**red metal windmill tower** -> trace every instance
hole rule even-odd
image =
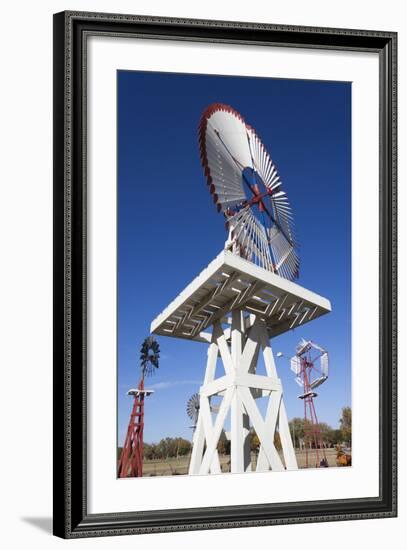
[[[135,396],[125,441],[118,465],[118,477],[141,477],[143,465],[143,441],[144,419],[144,402],[146,397],[153,393],[153,390],[144,389],[144,379],[153,373],[154,369],[159,367],[159,345],[153,337],[150,336],[144,340],[140,351],[141,371],[141,378],[137,389],[130,389],[126,394]]]
[[[306,467],[309,468],[309,455],[315,452],[315,464],[311,464],[311,467],[324,467],[328,466],[323,439],[315,409],[314,399],[319,395],[314,390],[326,381],[328,377],[328,353],[322,348],[311,341],[306,341],[303,339],[298,345],[296,349],[296,355],[291,358],[291,369],[296,375],[295,381],[303,388],[303,393],[298,396],[304,403],[304,435]]]

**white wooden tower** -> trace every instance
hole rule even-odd
[[[221,472],[217,445],[227,419],[230,414],[231,472],[240,473],[252,470],[248,435],[251,426],[256,432],[260,442],[256,471],[296,469],[297,464],[288,424],[281,381],[278,377],[270,339],[291,329],[302,325],[330,311],[331,307],[328,300],[294,283],[227,251],[222,251],[214,261],[182,291],[180,295],[152,322],[151,332],[160,335],[209,343],[205,375],[200,391],[200,407],[197,425],[193,440],[193,447],[189,473],[195,475]],[[265,417],[255,401],[260,397],[266,397],[268,401]],[[274,436],[278,429],[282,446],[282,459],[274,446]],[[264,358],[265,374],[257,373],[259,354]],[[215,408],[216,413],[211,412],[211,401],[216,397],[221,398],[220,406]],[[219,357],[224,372],[217,376],[216,369]]]

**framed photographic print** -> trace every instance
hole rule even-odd
[[[65,12],[54,17],[54,534],[67,538],[396,516],[396,33],[76,12]]]

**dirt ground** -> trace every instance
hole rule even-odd
[[[188,473],[188,469],[190,457],[171,458],[166,460],[154,460],[144,461],[143,466],[143,476],[159,476],[180,475],[184,475]],[[326,449],[325,454],[330,467],[336,467],[336,449]],[[306,468],[306,455],[305,451],[296,450],[297,461],[299,468]],[[230,472],[230,456],[223,454],[220,458],[222,472]],[[308,460],[309,468],[316,464],[316,457],[315,450],[308,452]],[[256,466],[256,455],[252,454],[252,469],[254,470]],[[319,450],[319,460],[324,455]]]

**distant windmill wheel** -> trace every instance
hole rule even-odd
[[[199,139],[201,159],[211,194],[219,212],[225,215],[229,232],[229,240],[227,244],[234,252],[262,267],[290,280],[297,278],[299,270],[299,260],[295,238],[292,212],[285,192],[281,190],[281,182],[275,166],[261,141],[253,128],[246,124],[242,116],[229,105],[214,103],[207,108],[202,115],[199,127]]]
[[[198,420],[200,405],[200,398],[198,393],[194,393],[190,398],[187,403],[187,414],[188,416],[192,421],[194,425],[195,426]]]
[[[322,385],[328,378],[329,360],[327,351],[314,342],[302,339],[296,349],[296,355],[291,358],[291,369],[296,375],[295,380],[299,386],[303,387],[305,382],[311,391]]]
[[[144,341],[141,347],[140,352],[140,363],[142,378],[152,375],[155,369],[159,367],[160,348],[158,343],[153,336],[148,336]]]
[[[190,398],[187,403],[187,414],[189,418],[193,421],[193,428],[195,428],[197,423],[199,414],[200,406],[200,397],[198,393],[194,393]],[[219,411],[219,407],[215,405],[210,405],[210,412],[216,413]]]

